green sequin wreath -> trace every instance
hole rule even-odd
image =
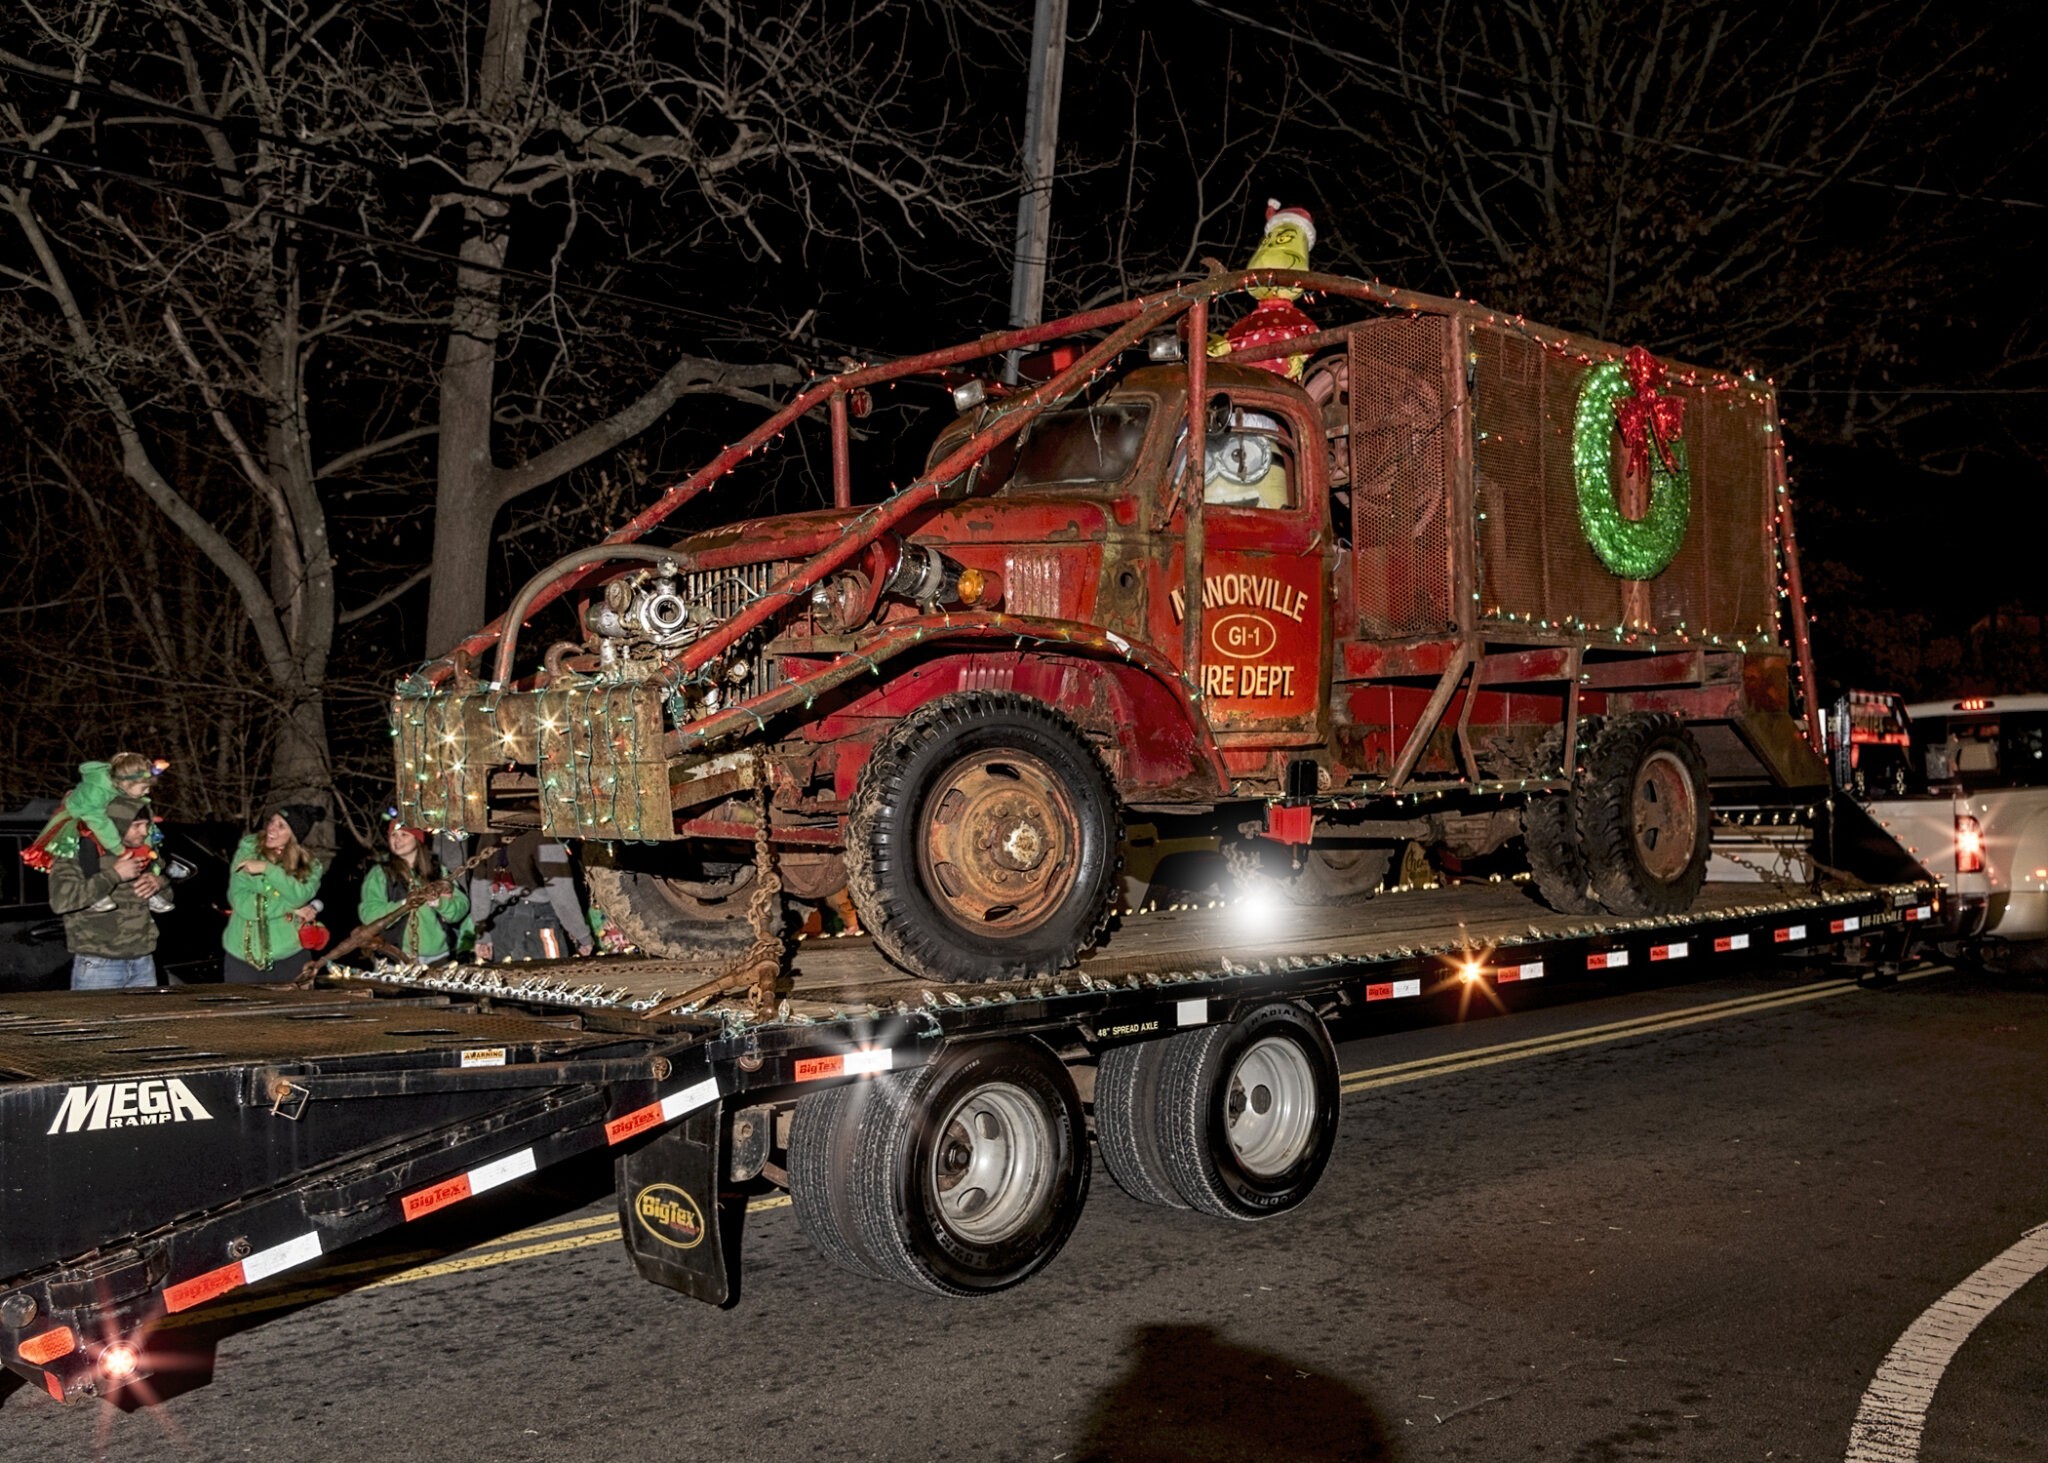
[[[1573,430],[1573,461],[1579,516],[1583,533],[1603,563],[1619,577],[1646,581],[1661,573],[1678,553],[1689,527],[1691,486],[1685,442],[1681,439],[1668,443],[1677,470],[1668,470],[1654,448],[1650,454],[1650,503],[1640,521],[1625,517],[1614,493],[1612,459],[1617,403],[1633,392],[1623,362],[1615,359],[1589,370],[1580,388]]]

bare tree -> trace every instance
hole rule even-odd
[[[770,273],[828,249],[885,258],[933,222],[954,234],[1002,236],[1004,186],[973,145],[952,150],[945,110],[933,111],[915,7],[886,4],[838,18],[809,7],[608,3],[550,13],[532,0],[317,7],[288,0],[55,0],[0,29],[0,142],[9,160],[0,200],[13,234],[0,249],[0,330],[92,403],[111,457],[234,591],[281,727],[271,764],[276,793],[300,796],[332,782],[325,698],[339,624],[368,620],[422,579],[431,579],[426,649],[442,648],[481,621],[492,536],[506,506],[605,460],[690,396],[758,401],[799,379],[755,344],[772,311],[749,316],[729,279],[692,277],[693,261]],[[714,348],[662,349],[645,316],[678,313],[678,296],[632,295],[665,270],[698,291],[692,334]],[[381,567],[354,606],[339,603],[337,569],[351,552]],[[239,539],[227,521],[246,506],[258,531]],[[432,558],[404,560],[430,532]]]
[[[1229,0],[1201,0],[1204,9],[1303,68],[1287,106],[1302,176],[1315,179],[1335,247],[1405,283],[1472,295],[1540,319],[1725,365],[1766,367],[1780,379],[1891,383],[1945,322],[1925,307],[1944,292],[1959,236],[1996,214],[1959,193],[1995,180],[1995,159],[1973,178],[1934,172],[1935,158],[1957,159],[1988,62],[1976,24],[1926,0],[1883,0],[1868,6],[1728,6],[1713,0],[1495,0],[1358,8],[1314,0],[1256,13]],[[1833,399],[1829,429],[1837,435],[1897,429],[1920,405],[1882,395]]]

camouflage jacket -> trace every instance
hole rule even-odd
[[[147,901],[136,894],[132,882],[122,882],[112,869],[116,856],[103,855],[91,842],[83,840],[74,856],[53,858],[48,873],[51,910],[64,917],[67,946],[72,953],[126,959],[152,954],[157,946],[157,929]]]

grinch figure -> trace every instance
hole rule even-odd
[[[1292,286],[1254,285],[1247,291],[1259,301],[1255,308],[1220,337],[1211,337],[1207,353],[1213,357],[1225,357],[1234,352],[1273,344],[1317,333],[1318,325],[1293,303],[1303,291]],[[1263,237],[1246,268],[1303,271],[1309,268],[1309,255],[1318,237],[1311,217],[1303,208],[1283,208],[1278,199],[1268,199]],[[1306,354],[1257,360],[1248,364],[1300,382],[1307,359]]]

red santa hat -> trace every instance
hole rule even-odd
[[[1310,215],[1306,210],[1295,207],[1283,208],[1277,198],[1269,198],[1267,202],[1264,233],[1269,234],[1279,227],[1291,224],[1301,228],[1311,248],[1315,246],[1317,239],[1316,230]]]

